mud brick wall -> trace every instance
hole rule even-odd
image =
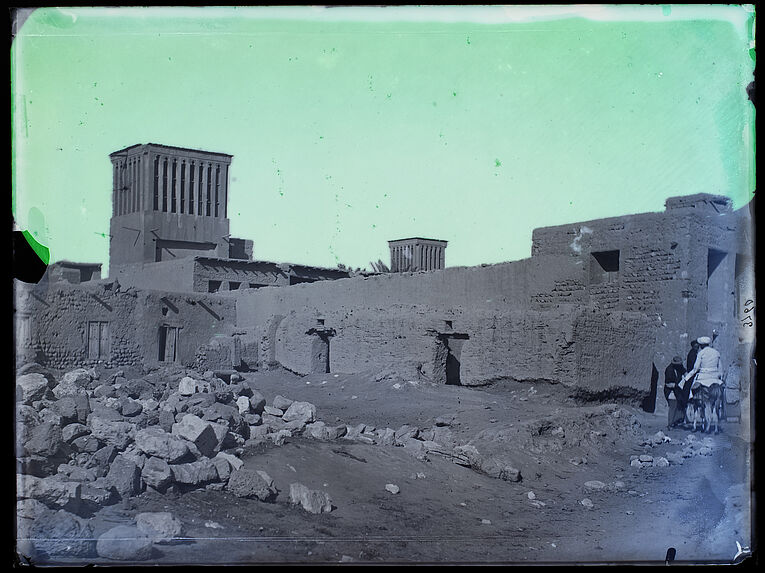
[[[231,281],[240,283],[240,288],[245,289],[252,283],[257,285],[276,286],[289,285],[289,274],[275,264],[267,263],[260,269],[253,268],[253,264],[241,263],[230,261],[213,262],[205,260],[201,261],[197,260],[194,265],[193,290],[197,292],[208,292],[210,280],[221,281],[220,291],[234,290],[230,286]]]
[[[138,334],[146,365],[159,365],[159,330],[161,326],[178,328],[177,349],[177,363],[190,367],[195,367],[197,349],[218,336],[229,336],[234,328],[236,310],[233,301],[212,295],[170,293],[159,291],[139,291],[138,318],[141,327]]]
[[[640,313],[620,312],[600,312],[593,309],[580,309],[574,321],[573,338],[576,342],[576,376],[580,387],[596,392],[617,388],[628,387],[643,391],[649,390],[649,386],[655,331],[658,321]]]
[[[133,287],[141,289],[149,289],[182,292],[193,291],[193,278],[194,262],[192,258],[173,260],[154,263],[136,263],[128,265],[123,265],[110,271],[110,278],[116,278],[123,287]]]
[[[177,362],[190,366],[194,364],[197,348],[215,336],[229,334],[235,322],[235,304],[231,300],[205,295],[186,295],[140,290],[132,288],[124,289],[110,280],[76,285],[62,283],[31,285],[15,282],[17,315],[29,317],[29,343],[25,345],[32,352],[23,352],[19,359],[33,359],[49,367],[60,369],[101,364],[108,368],[124,366],[146,366],[159,364],[159,329],[162,325],[179,327]],[[91,322],[107,323],[106,345],[98,358],[88,358],[88,329]]]
[[[104,286],[93,284],[72,285],[65,283],[44,284],[31,286],[16,282],[16,311],[30,317],[30,345],[34,350],[34,359],[52,368],[63,369],[79,366],[93,366],[100,363],[107,367],[136,365],[142,362],[142,349],[135,335],[137,329],[136,296],[134,292],[114,293],[112,285]],[[94,321],[108,323],[109,337],[107,355],[101,360],[88,358],[88,337],[89,323]]]
[[[531,302],[530,293],[552,291],[556,284],[567,280],[578,270],[570,257],[553,256],[478,267],[455,267],[437,271],[410,273],[395,273],[366,277],[357,277],[277,288],[263,288],[235,293],[237,304],[237,325],[247,329],[264,324],[272,315],[285,315],[294,309],[311,308],[323,313],[347,308],[386,307],[402,304],[420,305],[440,311],[448,311],[454,308],[470,309],[489,308],[530,308]]]

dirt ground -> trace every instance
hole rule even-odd
[[[450,429],[457,444],[473,443],[480,451],[500,454],[521,471],[520,482],[498,480],[434,454],[421,461],[401,447],[364,444],[341,439],[327,443],[295,436],[281,446],[262,446],[244,451],[246,468],[266,470],[280,492],[274,504],[238,498],[224,491],[197,491],[173,497],[146,492],[128,503],[103,508],[91,520],[96,536],[117,524],[132,522],[141,511],[170,511],[183,522],[186,538],[171,545],[155,545],[154,561],[163,564],[204,564],[361,562],[472,563],[662,563],[669,548],[676,548],[676,562],[732,562],[738,551],[736,542],[749,546],[751,462],[749,445],[741,436],[741,424],[722,422],[723,432],[716,436],[666,428],[666,417],[644,412],[630,404],[580,404],[569,397],[569,390],[558,385],[508,382],[482,388],[416,384],[361,375],[323,374],[301,377],[285,372],[246,373],[245,380],[271,403],[276,394],[316,404],[317,418],[330,425],[363,423],[381,428],[410,424],[423,428],[433,427],[437,417],[453,418]],[[315,515],[289,504],[289,484],[295,482],[329,493],[334,507],[330,513]],[[689,437],[708,446],[702,452],[665,467],[633,468],[629,456],[648,454],[656,458],[687,448]],[[640,444],[661,429],[670,440],[653,446]],[[600,490],[584,486],[593,479],[606,485]],[[399,486],[397,495],[385,490],[386,483]]]

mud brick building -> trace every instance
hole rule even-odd
[[[208,369],[283,367],[302,375],[313,372],[369,373],[447,384],[478,385],[505,380],[558,383],[585,397],[642,399],[646,408],[661,407],[661,375],[675,354],[685,357],[693,338],[713,335],[726,372],[737,368],[742,389],[747,389],[754,341],[754,322],[750,303],[754,298],[752,217],[748,207],[734,212],[727,197],[704,194],[668,198],[665,210],[535,229],[528,259],[473,267],[445,267],[445,241],[416,238],[390,242],[392,273],[352,276],[341,270],[252,260],[252,242],[229,237],[227,213],[229,155],[150,144],[129,147],[113,154],[114,180],[110,279],[102,280],[87,267],[67,262],[51,266],[48,279],[37,285],[16,284],[17,363],[32,359],[61,369],[78,365],[141,366],[174,363]]]

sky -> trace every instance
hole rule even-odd
[[[467,266],[528,258],[533,228],[664,209],[666,197],[704,192],[731,196],[737,209],[750,201],[754,188],[754,109],[745,92],[754,68],[754,9],[749,6],[622,6],[366,8],[51,8],[32,11],[18,30],[11,49],[12,129],[12,207],[17,230],[27,230],[50,250],[51,261],[102,262],[107,273],[112,176],[109,153],[131,145],[149,142],[232,154],[228,211],[232,236],[254,240],[254,259],[333,267],[339,264],[371,270],[370,261],[389,262],[388,240],[417,236],[448,241],[446,266]]]

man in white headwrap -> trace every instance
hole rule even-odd
[[[695,375],[696,378],[691,389],[693,389],[700,385],[708,387],[714,384],[721,384],[722,371],[720,361],[720,353],[715,349],[710,346],[711,342],[711,338],[705,336],[697,339],[699,344],[699,348],[693,368],[683,376],[685,381],[692,380]]]
[[[689,398],[700,391],[701,387],[709,388],[716,384],[718,385],[714,393],[715,396],[720,390],[722,386],[722,370],[721,366],[720,353],[715,349],[710,346],[712,339],[705,336],[697,339],[699,344],[699,348],[693,368],[683,376],[683,389],[688,384],[692,384],[690,389],[691,393]],[[689,401],[689,409],[686,417],[691,418],[692,407]]]

